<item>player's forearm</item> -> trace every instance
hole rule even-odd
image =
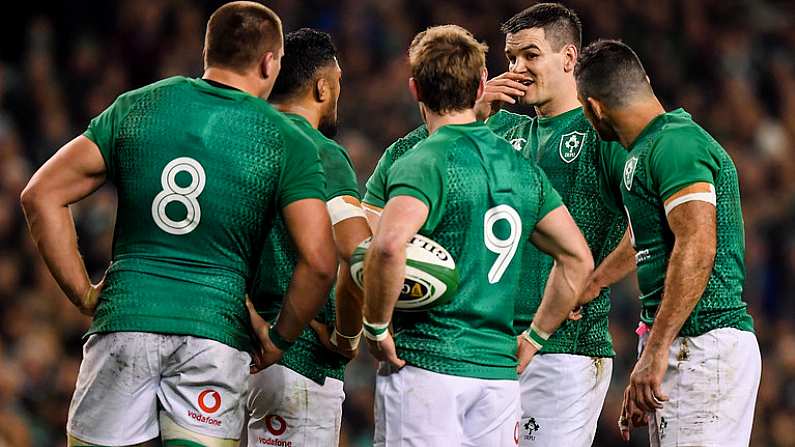
[[[319,266],[317,261],[312,265],[299,259],[296,265],[277,323],[279,335],[291,342],[298,337],[308,323],[315,317],[326,302],[329,292],[334,280],[336,263],[327,261],[322,263],[327,265]]]
[[[364,296],[363,292],[354,282],[350,273],[350,265],[346,262],[341,262],[336,287],[336,328],[339,333],[346,336],[354,336],[360,332],[362,327],[362,311]]]
[[[587,280],[593,269],[593,259],[589,256],[568,257],[555,261],[549,277],[541,303],[533,319],[533,324],[539,329],[549,334],[553,333],[566,319],[571,311],[578,305]]]
[[[76,231],[72,215],[68,206],[43,200],[42,194],[26,188],[21,197],[22,207],[27,220],[30,233],[41,255],[54,278],[71,302],[80,307],[82,303],[82,299],[90,287],[90,279],[78,249]]]
[[[402,287],[405,273],[405,243],[398,244],[393,241],[384,241],[376,239],[370,247],[365,266],[364,317],[370,323],[388,323],[391,319],[392,313]]]
[[[677,239],[670,258],[661,302],[645,349],[654,350],[667,350],[694,309],[706,288],[714,264],[715,252],[715,241],[694,236],[686,239]]]
[[[597,267],[589,279],[589,283],[593,283],[596,287],[601,288],[608,287],[620,281],[630,273],[636,269],[635,256],[635,251],[632,246],[630,239],[628,229],[619,243],[616,247]]]

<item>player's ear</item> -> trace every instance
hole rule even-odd
[[[414,100],[418,102],[422,102],[422,99],[420,94],[419,87],[416,81],[413,77],[409,77],[409,89],[411,93]]]
[[[330,98],[331,94],[330,86],[328,80],[322,77],[320,77],[315,84],[314,92],[315,100],[322,103],[326,101]]]
[[[588,105],[593,112],[594,115],[599,119],[603,119],[606,113],[604,106],[602,102],[592,97],[586,97],[586,101]]]
[[[563,66],[564,72],[569,73],[573,72],[577,61],[578,55],[578,51],[575,45],[569,44],[564,47],[562,51],[563,61]]]
[[[488,73],[487,68],[484,68],[481,73],[481,77],[479,83],[476,99],[477,100],[481,98],[485,90],[485,85],[488,78]]]
[[[269,79],[271,76],[275,78],[278,74],[278,72],[274,73],[275,69],[274,52],[266,52],[263,56],[259,64],[261,75],[264,79]]]

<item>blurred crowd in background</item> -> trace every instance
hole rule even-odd
[[[0,447],[65,446],[65,420],[81,358],[81,337],[89,323],[65,298],[47,271],[26,231],[17,197],[33,172],[64,143],[85,130],[89,120],[109,105],[120,93],[172,75],[201,76],[204,23],[218,3],[181,0],[116,1],[98,1],[18,4],[19,13],[6,12],[0,20],[0,333]],[[764,359],[752,446],[795,446],[795,80],[795,3],[791,1],[681,0],[567,0],[582,18],[585,42],[601,37],[623,39],[639,53],[659,97],[668,109],[683,107],[721,142],[739,169],[746,231],[746,298],[755,320]],[[408,92],[406,50],[415,33],[433,24],[461,24],[490,46],[487,65],[492,76],[507,70],[499,24],[533,2],[514,0],[445,1],[441,0],[282,0],[267,2],[282,18],[287,32],[308,25],[331,33],[338,47],[343,74],[338,141],[349,150],[363,185],[385,147],[421,122]],[[631,278],[616,287],[610,323],[618,358],[594,445],[622,445],[616,427],[622,393],[636,355],[637,289]],[[93,278],[100,278],[110,258],[116,194],[109,185],[72,208],[77,223],[80,247]],[[342,446],[372,445],[374,364],[364,353],[347,369]],[[646,430],[636,430],[631,445],[648,445]]]

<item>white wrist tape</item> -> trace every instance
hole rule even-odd
[[[361,207],[350,203],[346,202],[342,196],[339,196],[327,201],[327,208],[332,225],[335,225],[340,222],[350,218],[357,217],[366,218],[365,214]]]

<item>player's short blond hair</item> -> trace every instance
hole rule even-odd
[[[434,113],[445,113],[474,107],[483,70],[485,69],[485,54],[488,48],[485,44],[478,42],[470,32],[457,25],[432,26],[416,35],[409,48],[409,59],[412,75],[419,91],[420,100]]]
[[[229,69],[241,73],[246,71],[259,62],[263,54],[270,51],[277,52],[283,45],[283,32],[282,23],[278,15],[266,6],[252,1],[235,1],[219,7],[211,16],[207,24],[204,49],[205,67],[216,67]]]

